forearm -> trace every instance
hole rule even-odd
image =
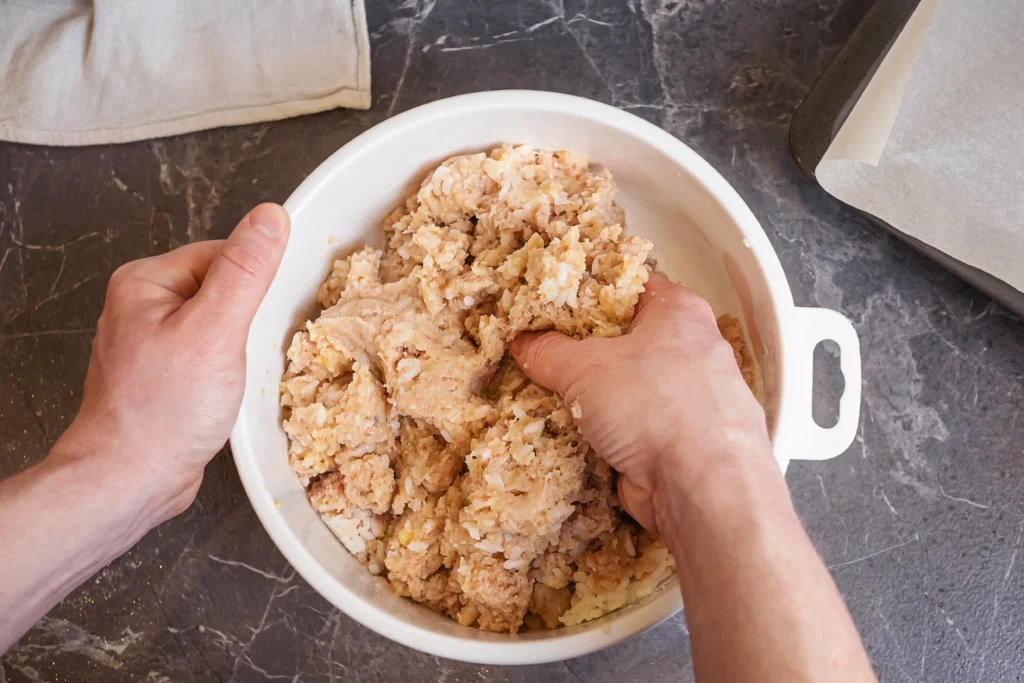
[[[126,481],[113,459],[54,452],[36,466],[0,483],[0,609],[0,653],[5,652],[40,618],[85,579],[133,545],[155,524],[173,514],[174,502],[153,494],[149,487]]]
[[[797,518],[784,481],[767,453],[761,458],[721,458],[695,482],[693,473],[667,468],[663,477],[664,519],[658,520],[677,561],[698,680],[819,681],[874,681],[874,676],[845,604]]]

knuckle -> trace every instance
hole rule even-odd
[[[116,300],[130,288],[130,283],[136,273],[137,267],[136,262],[129,262],[118,267],[111,275],[108,281],[106,295],[108,300]]]
[[[708,301],[696,295],[690,297],[689,307],[693,315],[707,321],[714,322],[716,318],[712,307]]]
[[[134,265],[130,262],[120,266],[114,270],[109,279],[109,286],[114,288],[121,286],[125,280],[129,279]]]
[[[730,344],[719,335],[711,344],[709,351],[710,358],[715,362],[725,367],[730,367],[736,364],[736,358],[734,349]]]
[[[681,312],[689,317],[706,320],[714,320],[715,316],[712,308],[708,301],[694,292],[684,288],[681,287],[674,289],[671,295],[674,306]]]
[[[687,289],[681,288],[665,295],[663,308],[658,309],[657,315],[645,318],[643,327],[647,333],[660,337],[670,330],[673,337],[691,338],[695,335],[703,335],[713,331],[716,336],[720,336],[715,315],[711,305],[703,298]]]
[[[111,333],[112,324],[110,320],[110,312],[106,309],[101,312],[96,324],[96,329],[93,340],[93,347],[95,351],[96,345],[103,343]]]
[[[525,360],[530,366],[544,362],[545,358],[550,355],[553,346],[559,339],[552,334],[544,334],[537,338],[528,347],[525,356]]]
[[[221,252],[221,258],[238,273],[239,277],[248,278],[256,276],[264,267],[265,261],[260,255],[258,247],[244,240],[236,239],[225,242]]]

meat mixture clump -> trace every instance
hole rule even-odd
[[[613,471],[594,454],[573,423],[574,406],[530,381],[506,353],[507,344],[521,331],[555,329],[576,338],[623,334],[648,277],[649,241],[625,233],[623,210],[613,202],[616,188],[609,171],[591,168],[582,154],[505,145],[488,153],[451,157],[427,176],[417,193],[383,220],[386,247],[380,251],[365,247],[338,261],[316,295],[323,312],[293,336],[280,389],[290,466],[308,489],[309,501],[338,539],[372,573],[386,579],[395,592],[452,617],[463,625],[501,632],[574,626],[649,595],[675,568],[665,544],[636,525],[618,507]],[[749,382],[754,369],[738,322],[732,317],[719,321]]]

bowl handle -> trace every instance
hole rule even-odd
[[[809,460],[825,460],[841,454],[853,443],[858,431],[862,384],[860,347],[858,335],[851,322],[840,313],[829,309],[796,307],[795,311],[799,388],[798,414],[794,459]],[[824,428],[817,424],[812,416],[814,351],[819,342],[831,339],[838,344],[840,351],[840,368],[845,380],[844,392],[839,402],[839,419],[832,428]]]

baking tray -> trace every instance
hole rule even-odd
[[[811,90],[795,114],[790,129],[790,147],[796,164],[805,175],[816,182],[815,169],[883,59],[917,6],[920,0],[877,0]],[[858,209],[874,223],[994,299],[1024,319],[1024,294],[996,277],[964,263],[929,245],[894,228],[886,222]]]

